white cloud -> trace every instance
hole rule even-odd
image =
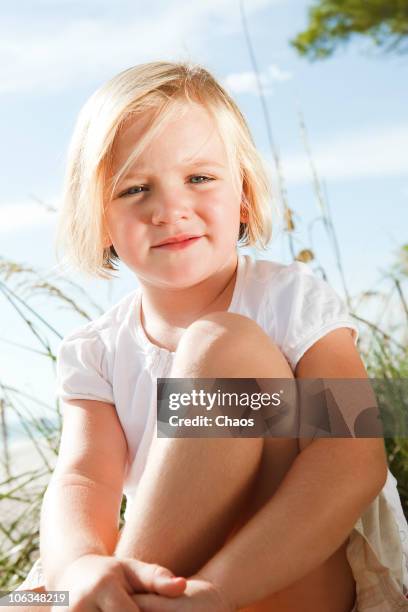
[[[268,72],[271,79],[271,80],[280,81],[284,81],[289,80],[292,78],[292,74],[290,72],[282,70],[278,66],[271,64],[267,69],[267,74]]]
[[[236,0],[194,0],[188,3],[184,0],[160,1],[144,7],[142,12],[135,7],[134,0],[123,1],[119,11],[115,3],[95,8],[95,3],[85,1],[75,10],[77,2],[67,2],[60,12],[54,2],[36,13],[10,16],[0,20],[0,92],[49,92],[60,91],[73,86],[78,87],[81,83],[98,81],[134,64],[159,58],[186,59],[197,51],[205,55],[210,35],[221,34],[226,37],[241,30],[240,16]],[[247,16],[283,0],[254,0],[246,3]]]
[[[247,93],[258,95],[258,85],[256,75],[254,71],[243,71],[245,72],[233,73],[223,79],[223,85],[231,92],[236,94]],[[266,95],[273,93],[272,83],[275,81],[285,81],[291,79],[292,75],[290,72],[284,71],[274,64],[271,64],[263,71],[259,73],[259,79],[263,90]]]
[[[223,79],[223,85],[232,92],[240,94],[241,93],[248,93],[257,94],[258,90],[257,82],[255,73],[251,71],[245,71],[247,72],[234,73],[229,75]]]
[[[360,131],[353,130],[348,133],[339,134],[311,146],[313,161],[320,179],[341,180],[348,180],[358,178],[368,178],[400,176],[408,174],[408,124],[367,128]],[[305,153],[299,154],[282,153],[281,157],[284,176],[287,182],[298,183],[311,180],[311,174],[310,165]]]
[[[10,233],[22,229],[28,228],[43,227],[55,223],[55,215],[44,208],[31,202],[24,202],[6,203],[0,203],[0,234]]]

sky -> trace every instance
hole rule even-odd
[[[133,0],[36,0],[21,0],[17,10],[11,2],[0,4],[0,258],[40,270],[41,277],[49,279],[55,265],[54,232],[68,142],[80,108],[95,89],[118,72],[135,64],[155,60],[189,60],[203,65],[213,73],[238,103],[273,177],[277,206],[279,202],[276,171],[237,0],[160,0],[150,3]],[[312,159],[328,201],[339,245],[347,288],[353,297],[377,286],[383,272],[393,261],[398,248],[407,241],[408,213],[408,56],[383,56],[364,38],[355,40],[328,60],[312,63],[298,56],[288,41],[306,26],[309,0],[245,0],[244,5],[268,109],[275,146],[280,158],[284,183],[295,224],[293,236],[296,251],[311,247],[318,259],[311,266],[323,268],[331,285],[342,295],[343,288],[333,248],[322,223],[300,121],[305,123]],[[44,366],[44,358],[12,346],[9,342],[19,342],[38,350],[38,343],[1,293],[0,379],[53,403],[53,368]],[[137,285],[135,277],[122,267],[119,279],[110,282],[88,279],[76,274],[71,277],[104,310]],[[61,337],[82,323],[82,319],[39,291],[24,295],[24,301],[52,323]],[[282,219],[275,218],[275,238],[267,252],[257,256],[288,263],[292,260],[287,236],[282,230]],[[88,307],[87,298],[66,283],[67,291]],[[50,342],[55,349],[60,337],[52,332]],[[96,316],[98,309],[89,304],[90,316]],[[15,288],[18,278],[12,277],[7,282]]]

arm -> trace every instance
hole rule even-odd
[[[52,588],[65,568],[76,559],[88,553],[111,555],[117,542],[119,516],[127,454],[126,440],[113,405],[105,402],[80,399],[63,403],[63,427],[60,449],[57,464],[44,497],[41,514],[40,539],[40,549],[47,588]]]
[[[382,438],[319,438],[303,447],[275,494],[258,512],[199,572],[199,576],[217,586],[238,609],[260,600],[286,587],[309,573],[329,558],[348,536],[357,520],[382,488],[386,480],[387,462]],[[366,378],[367,374],[348,329],[341,328],[328,334],[309,349],[300,361],[295,373],[299,378]],[[256,565],[251,564],[256,556]]]

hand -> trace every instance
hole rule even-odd
[[[93,554],[88,554],[77,559],[68,566],[58,581],[55,590],[69,590],[69,612],[110,612],[118,610],[122,612],[139,612],[136,602],[130,597],[135,593],[158,593],[169,598],[181,596],[186,586],[186,580],[182,578],[175,578],[171,571],[159,565],[146,563],[131,558],[127,559]],[[60,608],[55,610],[60,612]]]
[[[149,594],[137,595],[132,596],[133,601],[136,602],[140,612],[234,612],[238,609],[233,603],[228,601],[222,591],[213,584],[196,574],[187,580],[187,587],[184,593],[176,599],[170,599],[165,596]]]

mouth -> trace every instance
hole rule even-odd
[[[175,250],[182,249],[190,246],[199,241],[203,236],[180,236],[178,237],[171,238],[167,241],[162,243],[151,247],[157,249]]]

